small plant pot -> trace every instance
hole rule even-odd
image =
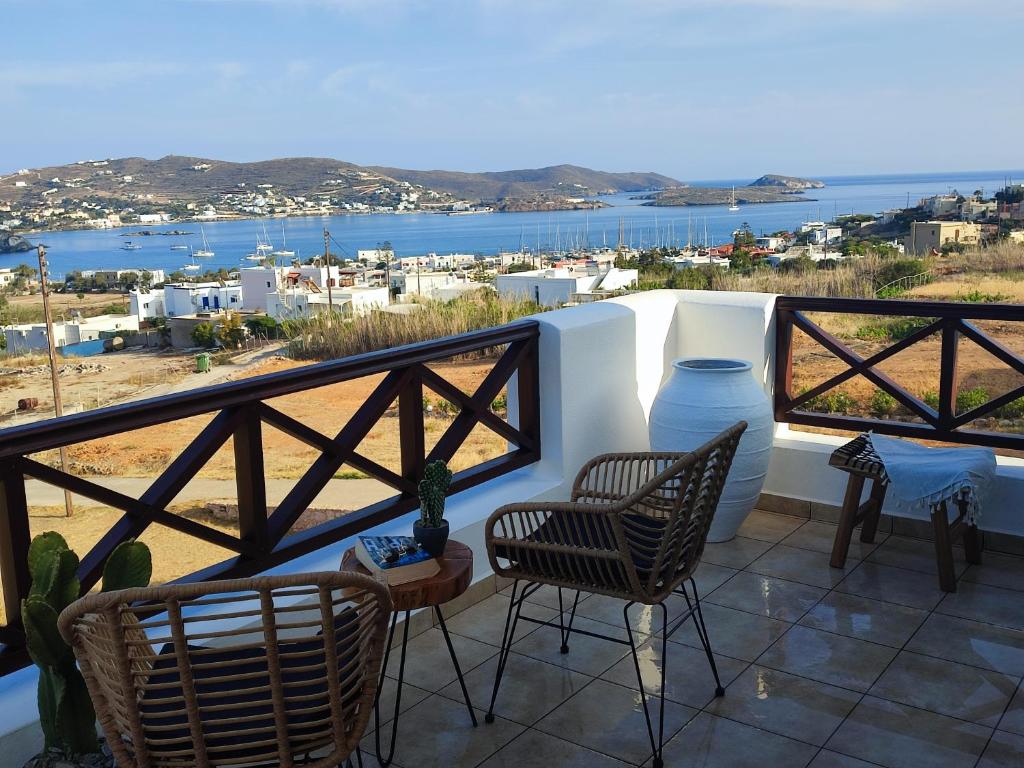
[[[433,557],[440,557],[444,552],[449,535],[449,525],[447,520],[442,520],[442,525],[438,527],[423,526],[419,520],[414,523],[413,538],[422,549]]]

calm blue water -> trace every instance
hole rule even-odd
[[[822,178],[827,188],[807,191],[804,201],[744,206],[733,214],[723,206],[668,208],[644,207],[625,193],[601,198],[613,206],[601,210],[546,213],[500,213],[450,217],[431,214],[387,214],[235,221],[203,224],[215,257],[201,260],[205,268],[230,268],[253,264],[242,259],[254,249],[257,233],[262,234],[264,225],[275,247],[281,247],[283,221],[288,248],[305,258],[323,250],[323,227],[328,227],[337,244],[331,249],[353,257],[358,249],[374,248],[383,241],[390,241],[398,256],[454,252],[489,254],[526,247],[549,249],[569,243],[615,246],[620,217],[624,220],[625,236],[635,246],[686,242],[689,219],[695,240],[702,240],[705,224],[712,243],[728,242],[734,229],[746,221],[756,233],[792,228],[807,220],[831,219],[838,213],[876,213],[954,189],[966,194],[982,188],[987,195],[1002,187],[1007,177],[1022,178],[1024,171],[983,172]],[[47,232],[28,239],[47,246],[52,275],[57,279],[75,269],[180,269],[188,260],[188,251],[170,251],[169,245],[180,242],[201,248],[198,224],[179,223],[100,231]],[[120,250],[126,239],[120,233],[140,229],[164,230],[181,229],[195,233],[188,237],[145,237],[132,239],[144,247],[134,251]],[[0,256],[0,267],[34,261],[34,253]],[[705,181],[713,185],[746,185],[751,179]]]

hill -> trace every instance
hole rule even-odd
[[[747,186],[754,187],[778,187],[790,190],[798,190],[824,188],[825,184],[820,181],[796,177],[786,176],[774,174],[765,174]]]
[[[437,203],[454,198],[492,202],[516,198],[526,199],[575,197],[606,192],[645,190],[679,185],[675,180],[655,173],[610,173],[568,165],[502,172],[470,173],[440,170],[422,171],[382,167],[365,167],[329,158],[300,157],[241,163],[195,157],[170,155],[156,160],[134,157],[92,161],[20,171],[0,177],[0,201],[19,204],[65,199],[86,200],[95,198],[149,201],[153,203],[183,203],[212,201],[224,195],[272,190],[276,194],[314,198],[327,196],[355,202],[379,202],[380,192],[411,185]]]
[[[558,165],[544,168],[472,173],[437,170],[419,171],[377,166],[367,169],[383,175],[460,197],[485,201],[497,201],[508,198],[525,198],[540,194],[559,195],[573,197],[605,193],[641,191],[681,186],[680,181],[652,172],[636,172],[616,173],[600,171],[573,165]]]

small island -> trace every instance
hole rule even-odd
[[[728,205],[734,202],[738,204],[758,204],[814,200],[804,196],[804,190],[822,188],[826,185],[822,181],[772,174],[766,174],[746,186],[734,188],[725,187],[687,186],[674,187],[635,198],[646,201],[643,205],[663,207],[690,206]]]
[[[36,247],[26,239],[18,235],[0,233],[0,254],[18,253],[32,251]]]

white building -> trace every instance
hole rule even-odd
[[[599,291],[613,291],[635,285],[638,279],[638,270],[612,268],[602,272],[595,266],[571,266],[558,268],[535,270],[505,275],[499,275],[495,277],[497,292],[504,298],[530,299],[541,305],[556,307],[569,303],[578,294]]]
[[[130,308],[130,313],[141,321],[150,320],[156,317],[161,317],[166,315],[164,300],[164,291],[142,290],[133,290],[129,292]]]
[[[149,273],[149,285],[155,285],[165,282],[166,278],[164,269],[145,269],[136,268],[132,269],[100,270],[85,270],[80,273],[84,279],[100,279],[112,285],[121,283],[129,279],[136,279],[141,280],[143,273]]]
[[[818,245],[826,243],[831,244],[840,242],[842,238],[842,228],[834,225],[828,225],[823,222],[805,222],[800,229],[800,233],[809,235],[809,242]]]
[[[789,239],[784,237],[768,236],[756,237],[755,243],[759,248],[763,248],[768,250],[777,251],[783,250],[789,244]]]
[[[364,261],[369,264],[375,264],[384,261],[389,262],[394,259],[394,254],[393,250],[387,249],[359,249],[356,255],[357,260]]]
[[[400,269],[405,272],[424,270],[429,271],[439,271],[456,270],[474,266],[477,260],[473,254],[455,254],[439,255],[435,253],[431,253],[423,256],[404,257],[398,260]]]
[[[358,317],[366,315],[375,310],[387,307],[389,297],[387,287],[354,286],[333,288],[329,293],[310,281],[306,281],[297,285],[290,285],[266,297],[266,313],[278,320],[294,319],[310,317],[330,309],[347,317]]]
[[[218,282],[207,282],[205,283],[190,283],[168,284],[164,286],[164,306],[167,317],[174,317],[224,309],[236,310],[242,307],[242,287],[239,282],[222,283]]]
[[[400,296],[418,295],[424,298],[447,301],[456,298],[464,293],[486,287],[484,284],[472,281],[465,273],[437,272],[392,272],[391,277],[391,288]]]
[[[690,269],[702,266],[714,266],[722,268],[729,268],[731,263],[729,257],[709,255],[696,254],[692,256],[671,259],[670,261],[677,270],[684,269]]]
[[[81,342],[111,337],[115,335],[137,332],[139,328],[139,318],[132,315],[101,315],[96,317],[66,321],[57,321],[53,323],[54,345],[59,348]],[[48,348],[46,323],[30,323],[9,326],[4,329],[7,353],[16,353],[31,350]]]

